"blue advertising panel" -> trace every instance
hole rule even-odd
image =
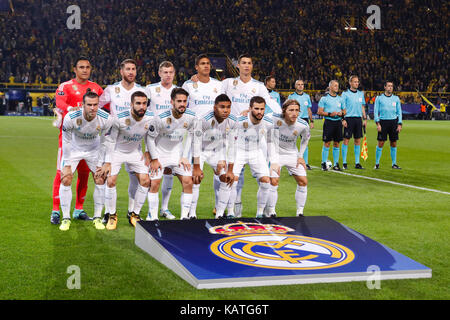
[[[303,217],[269,218],[259,219],[247,218],[228,220],[220,220],[210,219],[204,220],[141,222],[136,230],[136,244],[196,287],[201,288],[215,288],[220,287],[322,282],[351,281],[359,281],[367,279],[369,270],[377,270],[384,279],[414,278],[431,277],[431,269],[325,216],[319,217]]]

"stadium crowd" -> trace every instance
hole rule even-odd
[[[14,0],[14,14],[0,14],[0,26],[3,31],[0,35],[0,82],[59,83],[71,78],[71,61],[81,54],[91,57],[95,69],[92,79],[102,85],[113,83],[118,79],[117,66],[124,58],[134,58],[138,64],[138,82],[144,84],[158,81],[157,66],[162,60],[171,60],[177,68],[176,82],[182,83],[194,73],[193,65],[194,57],[200,52],[223,53],[234,59],[244,52],[250,52],[255,58],[255,78],[262,80],[269,74],[277,76],[278,88],[292,89],[295,81],[300,77],[306,79],[310,89],[325,89],[330,79],[337,78],[341,84],[347,84],[349,74],[360,74],[362,89],[382,90],[382,82],[387,78],[393,79],[399,91],[446,91],[449,61],[448,20],[440,18],[448,15],[448,2],[432,0],[423,1],[420,6],[408,0],[381,4],[381,29],[374,32],[364,29],[361,22],[369,17],[366,11],[371,1],[280,0],[276,1],[212,0],[197,1],[191,0],[156,0],[151,2],[110,0],[87,1],[81,0],[77,3],[81,10],[81,29],[69,30],[66,24],[70,14],[66,12],[68,5],[66,1]],[[354,17],[359,30],[348,32],[344,28],[344,19]]]

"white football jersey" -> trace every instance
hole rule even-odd
[[[145,87],[145,92],[147,96],[150,101],[149,109],[155,116],[159,116],[162,113],[172,108],[171,102],[171,98],[170,96],[173,89],[178,87],[172,84],[172,86],[168,89],[167,89],[161,85],[161,82],[157,82],[159,83],[150,84]]]
[[[188,108],[195,112],[196,116],[200,119],[207,114],[213,110],[215,98],[222,92],[222,82],[210,77],[209,82],[205,83],[200,81],[194,82],[190,80],[184,82],[182,88],[186,90],[189,94],[188,101]]]
[[[155,115],[152,120],[150,126],[147,136],[147,145],[152,159],[161,158],[170,159],[171,164],[178,164],[180,158],[183,157],[187,158],[192,145],[194,129],[196,120],[195,113],[187,109],[183,115],[177,120],[172,114],[172,110],[170,109],[160,114],[159,116]],[[152,148],[154,144],[155,149]]]
[[[125,111],[130,110],[131,106],[131,96],[134,92],[139,91],[145,92],[145,88],[135,82],[134,86],[130,90],[126,90],[122,85],[122,82],[120,81],[106,87],[103,93],[100,97],[99,102],[100,107],[102,107],[110,102],[110,111],[111,115],[116,115],[121,112]]]
[[[269,159],[273,162],[277,163],[278,156],[293,156],[298,157],[302,156],[308,144],[310,137],[310,129],[307,122],[300,118],[292,125],[288,125],[282,117],[281,114],[272,114],[272,127],[268,136],[268,143]],[[297,148],[297,140],[300,136],[301,138],[300,149]]]
[[[100,135],[104,135],[108,133],[113,123],[113,117],[103,110],[99,109],[96,116],[93,120],[89,121],[86,120],[83,115],[83,110],[68,112],[64,119],[62,129],[62,141],[63,153],[62,157],[63,161],[69,161],[72,152],[90,153],[102,150],[100,147]]]
[[[216,120],[213,110],[206,115],[197,121],[197,122],[194,134],[194,146],[193,157],[200,157],[201,153],[215,154],[218,160],[224,160],[233,164],[235,155],[235,148],[234,150],[237,125],[237,119],[234,115],[230,115],[220,123]]]
[[[251,77],[251,80],[245,83],[238,77],[236,78],[228,78],[222,81],[222,93],[224,93],[229,97],[232,102],[231,109],[232,114],[236,116],[240,116],[243,111],[249,109],[250,101],[252,97],[256,96],[260,96],[265,99],[267,106],[268,104],[274,113],[281,113],[281,107],[276,101],[271,98],[267,89],[262,82],[256,80]]]
[[[122,153],[142,152],[141,145],[142,145],[142,141],[146,136],[153,118],[153,114],[148,109],[140,121],[136,121],[131,114],[131,111],[124,111],[118,114],[113,123],[110,134],[106,136],[108,147],[105,162],[111,162],[112,158],[112,153],[117,150]]]
[[[245,155],[246,156],[251,156],[257,154],[255,152],[265,148],[264,144],[266,143],[266,137],[268,132],[272,126],[272,119],[268,116],[264,116],[262,120],[258,124],[254,125],[250,119],[250,113],[246,116],[242,116],[238,118],[236,134],[236,142],[237,156]]]

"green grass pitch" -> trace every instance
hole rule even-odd
[[[322,121],[316,121],[309,148],[310,162],[315,168],[308,172],[309,185],[305,215],[311,216],[326,215],[367,236],[431,268],[434,272],[431,279],[381,281],[381,290],[371,290],[362,282],[203,290],[196,290],[172,272],[134,245],[134,231],[126,219],[128,177],[122,171],[118,180],[118,229],[112,232],[95,230],[90,222],[74,221],[69,232],[63,233],[55,226],[50,224],[51,192],[56,165],[58,130],[52,127],[51,118],[0,117],[0,299],[245,299],[450,299],[449,243],[450,219],[450,194],[422,190],[320,170]],[[349,148],[349,173],[371,177],[450,193],[450,122],[426,121],[405,121],[398,145],[398,164],[404,169],[392,171],[388,144],[384,147],[380,171],[373,170],[376,139],[375,125],[372,120],[368,126],[369,159],[362,163],[366,170],[353,170],[353,142]],[[295,216],[295,181],[283,170],[277,210],[279,216]],[[198,218],[212,218],[213,198],[211,170],[206,167],[204,181],[201,188],[198,209]],[[244,217],[253,217],[255,213],[257,184],[246,169]],[[67,289],[67,281],[70,276],[67,270],[70,265],[79,266],[81,274],[81,289]],[[176,179],[169,208],[179,217],[180,185]],[[91,180],[84,209],[91,215],[93,211],[92,193],[94,188]],[[142,212],[147,212],[146,203]]]

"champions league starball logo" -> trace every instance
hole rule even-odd
[[[348,264],[354,260],[355,254],[349,249],[342,245],[326,240],[299,235],[286,234],[295,230],[282,225],[251,223],[246,223],[239,221],[235,223],[210,228],[209,232],[213,234],[220,234],[229,236],[215,241],[210,246],[210,251],[217,256],[228,261],[253,267],[266,268],[285,270],[315,270],[339,267]]]

